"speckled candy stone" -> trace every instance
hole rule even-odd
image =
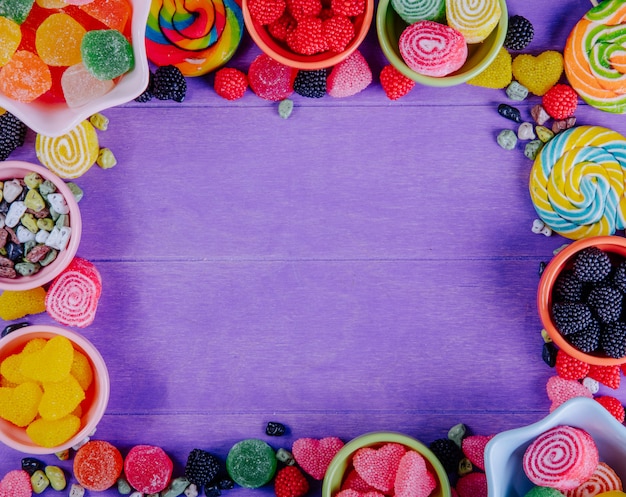
[[[232,447],[229,452],[226,459],[226,468],[229,475],[236,483],[243,487],[252,488],[258,488],[268,483],[274,476],[277,466],[277,462],[274,450],[265,442],[259,439],[247,439],[239,442]]]

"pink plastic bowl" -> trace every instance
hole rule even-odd
[[[69,217],[72,232],[68,245],[65,250],[61,251],[53,262],[32,276],[19,276],[15,279],[7,278],[0,278],[0,290],[22,291],[39,287],[50,282],[68,266],[76,254],[80,242],[82,229],[82,222],[79,207],[71,191],[67,186],[64,181],[46,168],[26,162],[17,161],[0,162],[0,181],[10,180],[16,178],[23,178],[31,172],[35,172],[54,183],[59,193],[63,194],[70,210]]]
[[[81,404],[83,413],[81,421],[81,428],[77,434],[65,443],[59,446],[50,448],[40,446],[31,441],[24,428],[20,428],[5,420],[0,418],[0,441],[13,449],[30,454],[50,454],[62,451],[76,445],[90,435],[94,430],[104,414],[108,403],[110,392],[110,381],[108,371],[104,360],[96,348],[87,340],[79,334],[71,330],[52,326],[36,325],[23,328],[13,332],[0,339],[0,362],[14,353],[19,353],[27,342],[36,338],[50,339],[59,335],[66,337],[73,343],[75,349],[84,354],[90,361],[93,372],[93,382],[86,392],[86,398]]]

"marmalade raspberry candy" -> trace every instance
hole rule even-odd
[[[0,17],[0,67],[4,66],[11,58],[18,48],[22,38],[21,33],[20,26],[12,20],[5,17]]]
[[[70,66],[81,62],[81,43],[86,31],[76,20],[69,15],[64,13],[55,13],[46,18],[37,29],[35,43],[38,54],[45,63],[51,66]]]
[[[47,64],[38,56],[33,53],[22,50],[18,50],[0,72],[0,92],[4,93],[7,97],[20,102],[27,103],[31,102],[43,94],[51,88],[52,82],[51,74]]]
[[[123,459],[119,450],[109,442],[98,440],[92,440],[79,448],[74,457],[73,469],[74,475],[80,484],[88,490],[97,491],[102,491],[111,487],[115,484],[123,469]]]

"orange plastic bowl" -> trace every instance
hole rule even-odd
[[[82,225],[80,210],[72,192],[62,179],[44,167],[21,161],[5,161],[0,163],[0,181],[23,178],[31,172],[36,172],[46,180],[51,181],[56,187],[58,192],[63,195],[70,210],[69,217],[71,232],[70,240],[65,250],[59,252],[55,260],[31,276],[19,276],[15,278],[0,278],[0,290],[22,291],[39,287],[50,282],[68,266],[76,254],[81,239]]]
[[[89,359],[93,373],[93,380],[86,392],[86,399],[81,403],[82,411],[81,426],[79,432],[67,442],[55,447],[43,447],[36,444],[27,436],[25,428],[18,427],[0,417],[0,441],[9,447],[22,452],[32,454],[50,454],[62,451],[76,445],[90,435],[95,429],[104,414],[108,403],[110,392],[110,381],[108,371],[103,358],[96,348],[87,340],[79,334],[71,330],[53,326],[35,325],[22,328],[13,332],[0,339],[0,362],[12,354],[19,353],[27,342],[35,338],[41,338],[50,339],[59,335],[66,337],[71,341],[75,349],[82,353]]]
[[[355,36],[343,52],[327,52],[311,55],[303,55],[295,53],[288,48],[286,44],[275,40],[264,25],[252,21],[247,5],[247,0],[243,0],[242,8],[245,26],[256,45],[267,55],[276,61],[293,68],[307,70],[315,70],[329,68],[344,60],[358,48],[366,37],[372,22],[374,11],[374,0],[366,0],[365,12],[354,20]]]
[[[550,262],[543,271],[538,288],[537,300],[539,315],[544,328],[554,343],[567,354],[589,364],[600,365],[617,365],[626,363],[626,357],[620,358],[612,358],[599,354],[589,354],[582,352],[571,345],[561,334],[554,323],[551,313],[553,288],[558,276],[563,270],[571,268],[574,258],[581,250],[594,246],[610,254],[626,258],[626,239],[618,236],[600,236],[577,240],[560,251]]]

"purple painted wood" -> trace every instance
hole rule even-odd
[[[508,100],[503,92],[465,85],[447,89],[420,87],[396,103],[386,99],[377,80],[359,95],[346,99],[307,99],[294,95],[295,109],[288,121],[278,118],[275,104],[248,93],[241,101],[227,102],[214,95],[211,75],[190,80],[186,102],[132,103],[103,112],[112,120],[108,131],[100,133],[101,145],[112,149],[120,162],[112,171],[94,168],[76,181],[86,192],[81,204],[85,227],[79,255],[93,261],[102,273],[104,288],[95,323],[81,332],[100,348],[111,372],[111,401],[95,437],[112,441],[124,451],[138,443],[161,444],[173,457],[179,475],[189,450],[200,446],[224,458],[232,445],[243,438],[258,437],[288,448],[297,437],[339,436],[346,441],[370,430],[397,430],[428,442],[446,435],[451,426],[462,421],[477,434],[490,434],[538,421],[550,410],[544,384],[553,373],[541,360],[542,337],[535,304],[539,265],[568,240],[532,234],[530,228],[535,215],[526,186],[531,165],[520,149],[505,151],[494,142],[499,130],[516,126],[497,115],[497,105]],[[524,15],[535,25],[536,36],[527,53],[562,49],[569,31],[591,5],[581,0],[553,2],[510,0],[510,13]],[[605,125],[626,134],[626,120],[582,105],[577,114],[579,124]],[[362,49],[376,76],[385,62],[373,27]],[[258,51],[247,37],[230,66],[246,69]],[[264,436],[264,426],[272,419],[289,425],[289,435],[279,440]],[[0,475],[17,466],[23,454],[1,447]],[[26,144],[10,157],[37,162],[32,132]],[[258,490],[235,489],[233,495],[272,495],[271,487]],[[538,96],[517,105],[527,117]],[[45,314],[30,318],[33,323],[53,323]],[[624,392],[609,392],[626,402]]]

